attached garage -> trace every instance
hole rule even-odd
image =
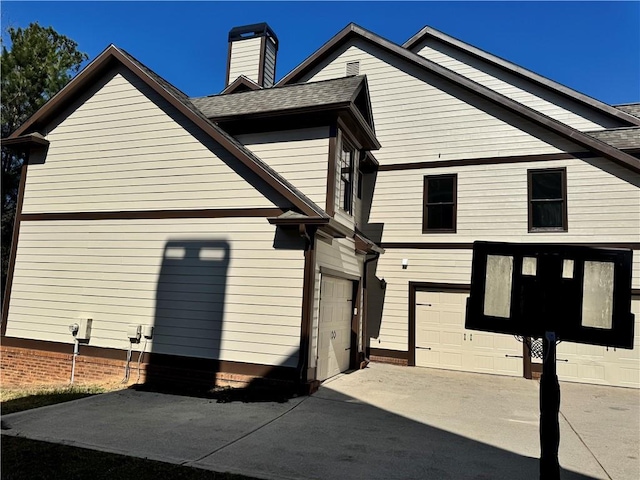
[[[321,281],[319,319],[318,345],[317,380],[321,381],[336,375],[349,369],[350,365],[352,342],[353,299],[354,285],[353,281],[324,274],[323,273]]]
[[[452,287],[438,290],[437,287],[416,287],[414,298],[415,342],[414,349],[416,366],[513,376],[523,376],[523,345],[512,336],[468,330],[464,329],[466,304],[468,289]]]
[[[560,380],[625,387],[640,388],[640,297],[635,295],[632,299],[632,311],[635,315],[635,337],[634,342],[635,348],[632,350],[564,342],[559,344],[557,348],[557,366],[558,376]]]
[[[409,317],[410,331],[409,364],[415,366],[512,376],[524,376],[523,345],[513,336],[464,329],[466,304],[469,293],[467,286],[410,283],[410,313]],[[634,349],[630,350],[565,342],[561,342],[557,348],[557,369],[559,380],[624,387],[640,388],[640,296],[635,295],[632,301],[632,311],[636,318]],[[532,359],[534,371],[541,371],[540,359]]]

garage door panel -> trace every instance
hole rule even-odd
[[[512,336],[466,330],[464,326],[465,320],[467,294],[462,292],[416,292],[416,347],[416,365],[429,367],[506,375],[522,375],[522,358],[510,358],[505,355],[517,356],[522,354],[522,345]]]
[[[323,275],[321,281],[318,344],[317,379],[323,380],[349,369],[350,358],[352,308],[353,283],[349,280]]]
[[[634,349],[633,350],[565,342],[560,343],[557,348],[557,370],[559,379],[563,381],[570,381],[636,388],[640,388],[640,298],[634,297],[632,301],[632,311],[635,315]]]
[[[447,347],[462,347],[463,341],[463,336],[461,333],[447,332],[442,332],[440,336],[440,345]]]
[[[618,382],[623,386],[627,385],[630,386],[638,385],[640,382],[640,368],[626,367],[619,367],[618,378],[611,379]]]

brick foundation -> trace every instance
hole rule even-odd
[[[69,345],[70,353],[67,354],[2,346],[0,348],[0,363],[1,381],[3,386],[52,385],[70,383],[73,353],[72,352],[73,346]],[[89,357],[78,355],[75,368],[74,383],[82,384],[109,383],[118,382],[123,378],[125,362],[116,360]]]
[[[38,385],[53,385],[68,384],[71,378],[73,346],[69,345],[70,354],[15,347],[0,346],[0,381],[3,387]],[[138,378],[138,355],[134,352],[130,366],[130,376],[127,385],[149,382],[159,386],[172,385],[170,386],[210,388],[216,386],[246,387],[255,382],[277,386],[291,386],[291,382],[274,379],[263,379],[256,376],[233,373],[208,371],[142,363],[140,375]],[[74,384],[97,384],[118,383],[123,380],[126,361],[92,356],[82,356],[82,346],[75,365]],[[123,350],[123,357],[127,355]]]
[[[371,362],[380,363],[390,364],[402,366],[408,366],[408,360],[406,359],[389,357],[385,356],[371,355],[369,358]]]

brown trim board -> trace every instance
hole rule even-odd
[[[260,42],[259,68],[258,73],[258,84],[262,87],[264,87],[264,72],[266,57],[266,43],[267,37],[262,35]]]
[[[230,69],[232,53],[232,42],[228,42],[228,53],[226,70],[226,74],[225,87],[229,87],[230,77]]]
[[[426,25],[402,45],[403,48],[413,51],[414,47],[429,37],[460,50],[473,57],[480,59],[496,66],[518,77],[524,78],[548,89],[594,108],[602,113],[634,125],[640,125],[640,120],[636,117],[567,87],[515,64],[446,34]]]
[[[437,291],[460,292],[470,292],[470,284],[456,284],[444,283],[422,282],[415,282],[409,281],[408,311],[409,313],[408,324],[408,366],[415,366],[416,342],[416,337],[415,333],[416,325],[416,291]]]
[[[330,132],[328,152],[327,180],[326,199],[326,212],[329,216],[333,216],[335,214],[336,180],[336,170],[338,146],[339,143],[338,138],[339,133],[338,132],[337,126],[333,125],[330,128]]]
[[[10,139],[24,134],[28,130],[35,130],[39,127],[43,127],[59,110],[68,106],[77,96],[81,94],[98,78],[111,68],[115,61],[126,68],[142,81],[177,111],[220,145],[262,179],[272,188],[290,202],[303,213],[316,216],[322,214],[318,207],[298,194],[292,186],[278,174],[269,168],[230,136],[203,116],[200,112],[180,99],[166,88],[139,62],[112,44],[92,62],[66,86],[11,135]]]
[[[307,229],[304,225],[300,225],[300,234],[305,238],[306,242],[304,257],[303,292],[301,322],[300,345],[298,366],[299,380],[301,384],[305,384],[316,379],[316,375],[313,371],[313,378],[309,378],[309,351],[312,335],[312,327],[314,307],[315,287],[316,242],[315,229],[311,228]]]
[[[239,87],[244,86],[249,90],[253,91],[261,89],[260,85],[254,82],[243,75],[239,77],[226,87],[222,90],[220,94],[227,94],[234,93]]]
[[[490,157],[471,159],[443,160],[441,161],[437,160],[421,162],[414,162],[402,164],[396,164],[380,165],[377,171],[392,171],[422,169],[453,167],[479,166],[499,164],[524,163],[559,160],[594,158],[599,156],[590,152],[575,152],[571,153],[563,153],[497,157]]]
[[[169,219],[192,218],[229,218],[252,217],[271,217],[281,215],[285,211],[277,208],[261,208],[247,209],[239,208],[237,209],[198,209],[176,210],[153,210],[131,211],[97,212],[71,212],[28,214],[23,214],[20,218],[24,221],[46,221],[69,220],[105,220],[122,219],[126,220],[133,219]]]
[[[432,249],[436,250],[449,249],[457,250],[455,249],[471,250],[473,247],[473,243],[446,243],[424,242],[382,242],[378,245],[385,249],[412,249],[425,250]],[[627,243],[588,242],[547,242],[556,244],[583,246],[597,248],[618,248],[636,250],[640,250],[640,243],[631,242]]]
[[[286,76],[279,81],[277,85],[282,85],[299,81],[305,73],[316,66],[334,52],[336,48],[354,37],[361,39],[414,65],[507,110],[583,147],[598,153],[620,165],[634,172],[640,172],[640,162],[634,157],[604,143],[552,118],[547,116],[457,73],[416,54],[355,24],[351,23],[337,34]]]
[[[26,180],[28,168],[28,157],[22,165],[17,199],[16,208],[10,254],[3,300],[2,309],[2,315],[0,329],[0,336],[4,337],[7,327],[8,312],[14,274],[18,243],[20,226],[22,217],[22,212]]]
[[[416,337],[415,333],[416,325],[416,291],[438,291],[461,292],[466,292],[470,291],[470,284],[453,284],[425,282],[409,282],[409,335],[408,366],[415,366],[416,346]]]
[[[567,177],[567,171],[566,167],[558,167],[560,168],[537,169],[527,169],[527,200],[528,222],[528,233],[551,233],[555,232],[560,233],[569,231],[568,222]],[[562,224],[561,227],[534,227],[533,222],[533,206],[534,202],[533,195],[533,175],[541,173],[559,173],[561,177]]]
[[[146,352],[143,358],[144,363],[181,369],[228,373],[242,375],[272,378],[293,381],[297,380],[295,368],[278,366],[190,357]],[[26,339],[11,337],[3,337],[1,346],[48,352],[59,353],[73,355],[73,344],[48,341]],[[127,350],[81,345],[79,352],[84,357],[126,361]]]

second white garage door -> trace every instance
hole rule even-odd
[[[557,372],[560,380],[568,381],[634,388],[640,388],[640,298],[635,297],[632,301],[632,311],[635,315],[635,328],[634,349],[630,350],[565,342],[560,343],[557,348]]]
[[[349,369],[351,339],[351,324],[353,312],[353,281],[325,275],[322,275],[320,298],[317,379],[324,380]]]
[[[523,346],[513,336],[466,330],[464,327],[467,293],[457,292],[417,291],[415,311],[416,327],[416,366],[420,366],[483,373],[516,376],[523,376]]]

